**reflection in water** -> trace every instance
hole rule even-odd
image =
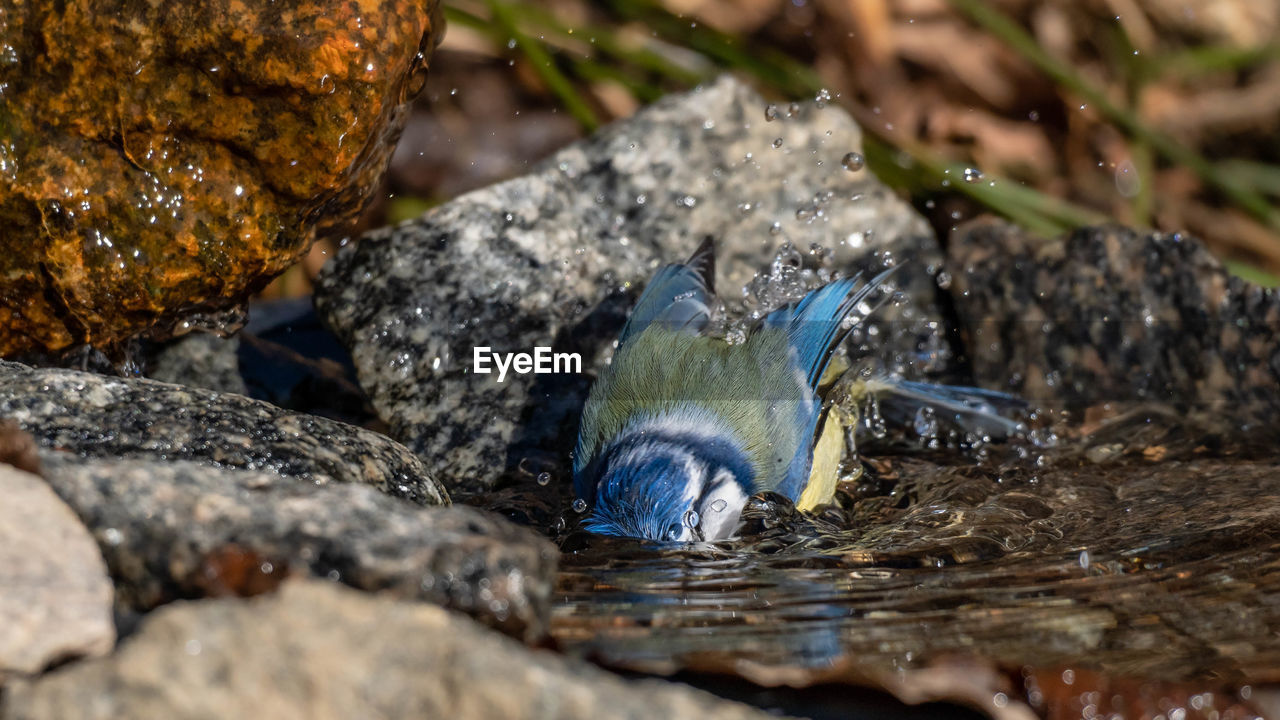
[[[867,476],[840,493],[841,506],[814,517],[798,514],[777,500],[756,499],[745,513],[747,535],[731,543],[676,547],[572,534],[566,538],[552,632],[562,648],[616,667],[666,673],[689,669],[743,673],[788,670],[791,683],[848,665],[867,673],[896,672],[955,655],[983,657],[1004,668],[1073,666],[1112,676],[1243,684],[1280,679],[1280,466],[1226,451],[1204,436],[1193,440],[1184,427],[1156,425],[1145,415],[1106,426],[1088,439],[1039,456],[1014,447],[980,464],[955,453],[881,459],[870,464]]]

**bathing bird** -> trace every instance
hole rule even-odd
[[[818,392],[834,352],[861,317],[851,317],[897,268],[888,269],[863,282],[861,275],[834,281],[808,293],[799,301],[768,313],[744,341],[734,344],[708,334],[714,300],[714,245],[708,237],[686,262],[661,267],[645,288],[621,332],[613,359],[594,382],[584,407],[574,457],[574,491],[590,510],[582,527],[590,532],[670,542],[731,538],[748,497],[763,490],[779,493],[804,507],[833,492],[844,433],[818,429],[824,403]],[[908,389],[924,397],[951,403],[963,412],[976,412],[966,402],[973,396],[954,389],[949,396],[931,393],[915,382]],[[818,451],[821,478],[813,479],[815,445]],[[893,382],[880,381],[878,389],[892,388]]]

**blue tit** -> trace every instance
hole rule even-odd
[[[816,391],[833,353],[851,328],[845,321],[893,270],[862,283],[859,277],[837,280],[813,291],[798,302],[769,313],[743,343],[734,344],[706,335],[714,294],[714,247],[708,238],[686,263],[663,266],[648,284],[621,333],[613,361],[596,380],[584,407],[574,459],[574,492],[591,507],[583,528],[591,532],[664,541],[716,540],[732,536],[748,496],[770,490],[797,501],[809,483],[817,427],[823,402]]]

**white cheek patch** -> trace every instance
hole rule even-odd
[[[682,495],[682,506],[688,507],[693,505],[701,495],[706,483],[707,464],[697,460],[690,455],[685,461],[685,473],[686,483]]]
[[[699,510],[700,514],[700,527],[704,539],[709,541],[729,538],[736,527],[740,516],[748,497],[727,469],[723,469],[718,472],[713,480],[711,485],[720,484],[714,491],[708,494]]]

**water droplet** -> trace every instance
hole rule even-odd
[[[983,174],[979,169],[968,167],[964,169],[963,176],[964,181],[968,183],[975,183],[980,182],[983,178]]]
[[[780,136],[771,143],[774,148],[779,148],[783,145],[783,140]]]
[[[1037,110],[1033,110],[1028,113],[1028,119],[1033,122],[1038,122],[1040,118],[1040,114]]]
[[[861,170],[865,165],[865,159],[860,153],[854,152],[850,152],[844,155],[841,162],[845,169],[854,172]]]
[[[776,236],[782,233],[782,228],[780,222],[775,222],[770,226],[769,233],[772,235]]]
[[[1087,550],[1082,550],[1079,555],[1078,560],[1080,567],[1087,570],[1090,564],[1090,558],[1089,554]]]
[[[787,117],[791,117],[798,116],[801,109],[799,103],[793,102],[788,105]]]
[[[821,109],[825,107],[826,103],[830,101],[832,96],[829,90],[825,88],[819,90],[815,97],[815,106]]]
[[[916,433],[923,439],[932,439],[936,437],[938,433],[939,424],[934,409],[928,406],[921,406],[917,411],[914,419],[913,426]]]
[[[537,484],[541,486],[545,486],[549,484],[551,480],[551,473],[545,471],[538,474],[536,478]]]
[[[587,502],[581,498],[576,498],[572,504],[572,508],[575,512],[580,514],[586,512],[587,508]]]
[[[727,507],[727,501],[723,499],[717,499],[711,504],[710,509],[714,512],[723,512]]]
[[[764,113],[766,122],[770,122],[774,120],[778,117],[778,107],[774,104],[768,104],[765,108]]]
[[[1129,198],[1136,197],[1141,191],[1142,183],[1137,169],[1131,160],[1126,159],[1116,167],[1114,178],[1117,191],[1122,197]]]
[[[682,515],[682,525],[687,528],[692,529],[698,527],[701,519],[699,513],[695,510],[689,509]]]
[[[935,280],[936,283],[939,288],[945,290],[951,286],[952,280],[952,276],[946,271],[941,271],[936,275]]]

